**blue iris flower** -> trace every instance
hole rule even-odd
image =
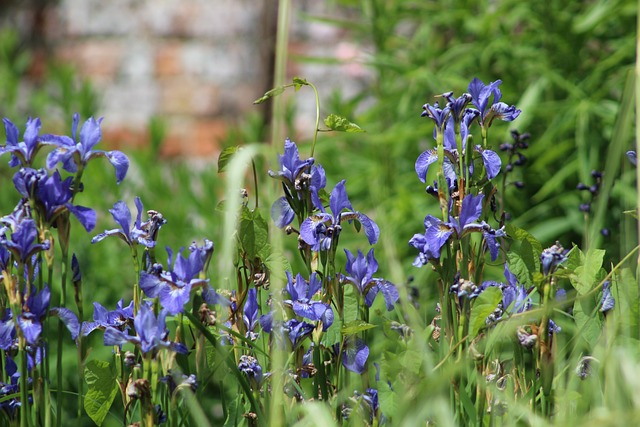
[[[368,347],[360,337],[351,336],[344,343],[341,354],[342,364],[347,370],[361,375],[365,369],[367,360],[370,352]],[[337,354],[339,350],[339,344],[334,345],[334,350]]]
[[[370,244],[375,244],[379,237],[379,229],[376,223],[364,214],[354,211],[352,206],[348,198],[345,187],[345,180],[341,180],[334,188],[331,193],[329,203],[332,214],[327,213],[325,209],[321,204],[316,206],[321,212],[308,218],[301,224],[300,231],[300,237],[315,251],[327,250],[331,248],[332,240],[338,237],[341,230],[341,223],[346,220],[348,221],[357,220],[361,223]]]
[[[286,290],[292,298],[282,301],[287,305],[291,307],[296,315],[300,316],[313,321],[322,321],[324,332],[333,324],[334,319],[334,315],[330,305],[317,301],[311,299],[321,290],[322,284],[316,273],[312,273],[308,282],[298,273],[295,279],[289,271],[286,271],[288,281],[286,286]]]
[[[102,136],[100,126],[103,118],[96,120],[92,117],[87,120],[83,125],[78,136],[77,131],[79,123],[79,113],[74,113],[72,123],[72,136],[43,135],[42,140],[47,143],[57,146],[47,157],[47,167],[52,170],[57,163],[62,163],[64,170],[73,173],[77,172],[78,168],[84,168],[90,160],[99,157],[106,157],[115,168],[117,183],[119,184],[125,177],[129,167],[129,160],[126,155],[121,152],[116,150],[112,151],[94,150],[92,149],[100,140]]]
[[[300,200],[304,200],[306,192],[309,194],[314,205],[321,205],[319,191],[326,186],[326,176],[324,170],[320,164],[315,164],[313,157],[302,161],[299,156],[299,152],[296,144],[287,138],[285,142],[284,153],[278,159],[280,166],[280,170],[275,172],[270,170],[269,175],[274,178],[281,180],[285,190],[286,196],[281,197],[274,202],[271,208],[271,215],[277,227],[282,228],[290,224],[293,220],[295,216],[295,212],[291,206],[294,197]]]
[[[357,257],[352,254],[349,250],[345,249],[347,260],[345,269],[349,276],[343,276],[343,280],[352,283],[361,295],[364,295],[365,304],[369,307],[373,304],[375,298],[378,293],[382,293],[388,311],[392,310],[399,297],[398,291],[394,284],[383,279],[373,278],[373,274],[378,270],[378,263],[374,256],[374,249],[372,248],[368,253],[366,258],[359,249]]]
[[[603,290],[601,302],[599,311],[605,313],[611,310],[615,307],[615,300],[611,292],[610,281],[605,281],[603,285]]]
[[[25,219],[17,225],[17,227],[11,235],[10,240],[3,236],[0,236],[0,244],[12,253],[15,259],[22,264],[26,264],[35,253],[42,251],[47,251],[50,247],[50,243],[48,239],[41,243],[37,243],[38,239],[38,231],[34,220],[30,219]]]
[[[259,319],[258,315],[259,309],[257,298],[257,292],[255,288],[252,288],[248,290],[246,301],[243,310],[243,322],[245,325],[247,331],[246,333],[246,337],[253,341],[259,337],[255,331],[255,327],[257,326]]]
[[[123,306],[123,300],[121,299],[117,304],[115,310],[109,311],[98,302],[93,302],[94,308],[93,321],[89,322],[83,322],[81,329],[82,335],[86,336],[96,329],[105,329],[108,327],[113,327],[122,331],[126,330],[132,323],[134,318],[133,311],[133,301],[126,307]]]
[[[505,103],[500,101],[502,94],[498,87],[502,83],[501,79],[486,85],[479,78],[474,78],[470,83],[468,89],[472,97],[472,102],[480,112],[479,121],[483,128],[488,128],[496,118],[509,122],[515,120],[519,115],[522,112],[514,106],[510,106]],[[491,96],[493,98],[491,104],[490,101]]]
[[[458,239],[470,232],[482,232],[487,247],[493,261],[497,258],[500,246],[498,238],[506,235],[503,229],[493,230],[484,220],[480,223],[476,222],[482,213],[482,203],[484,195],[476,195],[469,194],[463,199],[458,220],[452,217],[447,223],[430,215],[426,216],[424,222],[425,234],[415,234],[408,243],[420,251],[413,264],[418,267],[425,265],[431,259],[439,259],[441,249],[454,234]]]
[[[10,168],[20,165],[24,167],[30,167],[36,154],[43,144],[38,134],[41,127],[41,122],[39,118],[32,119],[28,119],[23,137],[24,141],[18,141],[19,135],[18,129],[9,119],[3,118],[6,134],[6,145],[0,148],[0,155],[7,153],[11,153],[11,159],[9,163]]]
[[[122,345],[128,342],[137,345],[144,354],[150,353],[154,355],[161,349],[165,349],[184,354],[188,353],[187,347],[181,343],[172,342],[167,339],[169,332],[166,326],[165,319],[167,314],[167,310],[161,310],[157,317],[154,314],[152,309],[145,304],[142,304],[134,319],[134,328],[137,335],[133,336],[127,333],[113,327],[106,327],[104,334],[104,345]]]
[[[131,213],[126,204],[122,200],[115,203],[113,208],[109,210],[115,220],[122,228],[109,230],[94,236],[90,243],[95,243],[100,241],[109,236],[116,236],[120,238],[130,246],[138,244],[151,248],[155,247],[158,230],[167,222],[161,214],[155,211],[148,211],[149,216],[149,220],[143,223],[141,221],[141,215],[144,208],[140,198],[136,196],[135,203],[137,210],[137,214],[135,222],[131,225]]]
[[[74,205],[70,203],[73,197],[72,186],[73,178],[69,177],[63,181],[57,170],[49,177],[44,169],[36,170],[29,168],[22,168],[14,175],[13,180],[15,186],[18,191],[23,197],[27,198],[34,197],[37,204],[37,208],[41,209],[48,224],[53,224],[58,215],[66,210],[73,214],[87,231],[91,231],[95,227],[96,221],[96,213],[93,209],[81,206]]]
[[[206,286],[208,283],[208,279],[200,279],[198,276],[204,267],[203,260],[203,256],[198,247],[191,251],[187,258],[182,255],[182,248],[179,250],[171,271],[163,271],[162,264],[155,264],[150,273],[146,272],[141,272],[139,284],[141,288],[149,298],[154,298],[158,297],[161,305],[172,315],[183,312],[185,304],[190,300],[191,290],[199,286]],[[167,247],[168,257],[168,265],[172,264],[173,253],[171,249]]]

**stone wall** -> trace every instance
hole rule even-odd
[[[260,108],[252,104],[271,84],[277,0],[59,0],[45,10],[44,28],[49,54],[76,67],[80,76],[91,80],[100,97],[100,115],[105,117],[103,124],[105,142],[113,141],[117,146],[142,144],[147,140],[148,120],[157,115],[167,123],[168,134],[163,150],[164,155],[215,156],[219,150],[219,142],[241,115]],[[290,53],[306,56],[340,56],[349,63],[341,67],[290,61],[288,74],[305,77],[319,86],[324,94],[340,88],[351,92],[368,79],[366,71],[352,60],[360,53],[348,39],[345,31],[321,22],[302,20],[300,13],[339,16],[343,11],[316,1],[294,0],[290,39]],[[316,115],[306,113],[314,108],[312,103],[303,102],[301,117]]]

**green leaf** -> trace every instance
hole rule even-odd
[[[599,249],[590,249],[587,253],[582,264],[575,268],[574,273],[570,277],[571,284],[581,295],[590,291],[597,280],[603,261],[606,251]]]
[[[502,299],[502,291],[497,287],[488,287],[476,298],[471,309],[471,312],[469,322],[469,333],[471,338],[476,337],[481,328],[485,326],[487,317],[494,311]]]
[[[288,259],[280,252],[271,252],[271,245],[267,244],[264,249],[260,251],[260,257],[268,270],[269,270],[271,277],[282,280],[286,280],[287,279],[285,271],[291,271],[291,267]],[[264,255],[268,252],[268,255]]]
[[[381,381],[377,384],[380,407],[381,411],[383,412],[388,419],[393,419],[396,414],[398,405],[397,401],[397,397],[396,393],[392,390],[390,385],[385,381]]]
[[[218,160],[218,173],[224,172],[228,164],[231,160],[233,156],[236,152],[240,150],[241,146],[232,146],[224,149],[220,154]]]
[[[116,375],[109,362],[98,360],[91,360],[85,365],[84,374],[84,378],[88,386],[84,401],[84,409],[92,420],[99,426],[102,424],[114,400],[119,389],[116,379]]]
[[[330,347],[341,342],[341,328],[342,324],[338,316],[336,316],[333,323],[324,333],[321,340],[321,344],[326,348]]]
[[[253,104],[260,104],[264,102],[273,97],[277,96],[281,94],[285,91],[286,87],[286,86],[283,85],[272,89],[268,91],[260,98],[254,101]]]
[[[364,130],[354,123],[351,122],[345,118],[334,114],[330,114],[327,118],[324,119],[324,124],[330,129],[335,131],[348,132],[365,132]]]
[[[241,245],[248,258],[252,260],[258,256],[268,243],[268,225],[258,210],[253,211],[246,207],[244,207],[241,214],[239,228],[238,232]]]
[[[530,272],[526,262],[522,258],[518,253],[511,251],[507,252],[507,265],[510,272],[515,275],[521,285],[526,287],[530,287],[532,282]]]
[[[303,86],[310,85],[307,80],[299,77],[294,77],[293,80],[294,88],[296,92]]]
[[[356,320],[359,312],[358,301],[354,291],[353,286],[344,287],[344,295],[343,304],[344,322],[347,324]]]
[[[573,314],[578,331],[578,335],[584,339],[589,346],[589,350],[593,349],[597,342],[602,330],[602,322],[598,316],[591,316],[596,304],[590,299],[579,299],[574,303],[573,310]]]
[[[628,336],[637,336],[638,332],[638,322],[640,307],[638,295],[638,286],[633,273],[630,268],[624,268],[615,274],[611,287],[611,291],[616,303],[613,311],[620,323],[621,328],[626,332]]]
[[[377,327],[376,325],[371,324],[357,318],[356,320],[349,322],[342,327],[341,331],[344,336],[356,334],[363,331]]]

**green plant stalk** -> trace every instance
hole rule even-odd
[[[636,113],[635,120],[635,141],[636,155],[640,154],[640,32],[636,32],[636,52],[635,75],[635,109]],[[636,167],[636,213],[640,213],[640,167]],[[640,252],[639,254],[636,267],[636,282],[640,285]],[[640,243],[640,220],[637,221],[637,233],[638,243]],[[636,25],[638,30],[640,30],[640,13],[638,13]],[[640,8],[640,0],[636,3]]]
[[[551,311],[552,297],[552,277],[543,284],[543,314],[540,325],[538,334],[539,350],[540,378],[543,396],[544,400],[542,404],[542,414],[547,417],[551,417],[553,402],[553,390],[552,385],[554,374],[554,365],[553,356],[551,352],[551,337],[549,333],[549,323]]]
[[[441,131],[437,131],[436,137],[437,151],[438,156],[437,165],[437,173],[438,193],[439,203],[444,221],[449,222],[448,203],[448,194],[447,196],[448,187],[443,174],[444,154],[444,137]]]
[[[138,253],[136,244],[132,244],[130,248],[132,260],[133,265],[135,273],[135,277],[133,293],[134,309],[134,316],[137,314],[140,308],[141,296],[141,291],[139,286],[140,270],[140,265],[138,259]]]
[[[273,88],[283,85],[286,77],[286,68],[288,53],[288,48],[289,26],[291,10],[291,0],[279,0],[278,5],[277,30],[276,37],[274,76]],[[273,107],[271,121],[270,125],[271,129],[271,144],[275,144],[284,139],[282,125],[284,118],[284,99],[281,97],[276,97],[273,101]]]
[[[61,251],[61,277],[60,284],[61,288],[60,303],[60,307],[66,307],[66,286],[69,262],[68,255],[68,247],[70,232],[68,213],[64,218],[58,218],[58,234]],[[62,361],[64,330],[64,325],[58,321],[57,340],[58,345],[57,350],[57,363],[56,367],[57,371],[56,410],[57,411],[56,424],[59,427],[62,425],[62,405],[63,401],[62,394],[62,374],[63,370]],[[82,375],[80,375],[79,382],[82,382]]]
[[[317,140],[317,136],[319,131],[320,109],[320,105],[319,96],[317,89],[312,83],[308,83],[312,88],[314,90],[316,107],[316,119],[312,145],[310,157],[313,157],[316,144]]]

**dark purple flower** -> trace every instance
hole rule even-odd
[[[104,329],[108,327],[113,327],[122,331],[126,330],[132,323],[134,318],[133,313],[133,300],[127,307],[123,307],[123,300],[121,299],[117,304],[115,310],[109,311],[97,301],[93,303],[94,307],[93,322],[83,322],[81,329],[82,335],[86,336],[94,330],[97,329]]]
[[[36,154],[43,145],[38,134],[41,127],[41,122],[39,118],[33,119],[29,118],[27,122],[25,131],[23,136],[24,141],[18,142],[19,134],[18,128],[8,119],[3,118],[6,134],[6,145],[0,148],[0,155],[7,153],[12,154],[9,166],[14,167],[21,164],[24,167],[30,167]]]
[[[238,369],[242,372],[247,375],[252,386],[255,389],[259,388],[264,378],[262,368],[259,364],[256,358],[246,355],[240,356],[240,361],[238,365]]]
[[[66,210],[74,215],[87,231],[91,231],[95,227],[96,219],[96,214],[94,210],[86,207],[73,205],[70,202],[74,194],[71,189],[73,178],[69,177],[63,181],[57,170],[49,177],[44,169],[36,170],[28,168],[22,168],[15,174],[13,180],[16,188],[25,198],[34,198],[37,204],[37,208],[41,209],[44,217],[49,224],[53,224],[57,216]]]
[[[3,236],[0,237],[0,244],[6,247],[13,255],[15,260],[25,265],[30,258],[38,252],[47,250],[50,248],[50,244],[49,240],[46,240],[42,243],[37,243],[38,232],[34,220],[30,219],[24,219],[13,232],[10,241]]]
[[[321,282],[316,273],[312,273],[308,282],[298,273],[295,279],[289,271],[286,271],[288,281],[286,287],[287,291],[292,299],[282,301],[292,308],[295,314],[310,320],[323,322],[323,331],[325,331],[333,324],[334,316],[332,309],[329,305],[321,302],[312,300],[313,296],[321,290]]]
[[[442,134],[447,121],[450,114],[450,109],[448,103],[444,109],[440,109],[437,101],[433,106],[429,104],[423,104],[423,111],[420,117],[427,117],[432,120],[433,120],[436,125],[436,131]]]
[[[72,335],[72,339],[76,339],[80,330],[80,326],[76,315],[68,309],[61,307],[53,308],[49,311],[50,293],[49,288],[45,286],[41,291],[37,292],[32,291],[24,306],[23,311],[18,318],[18,323],[23,333],[28,344],[35,345],[42,331],[43,324],[42,323],[47,314],[58,317],[68,329]]]
[[[172,315],[183,312],[184,306],[190,299],[191,290],[195,287],[208,285],[208,279],[200,279],[198,276],[203,268],[203,256],[197,248],[191,252],[187,258],[182,255],[182,247],[178,252],[173,267],[173,271],[163,271],[161,263],[154,265],[151,273],[141,271],[139,283],[140,287],[148,297],[154,298],[158,297],[161,305]],[[173,253],[170,248],[167,248],[168,256],[168,265],[171,265]]]
[[[137,335],[133,336],[127,333],[112,327],[106,327],[104,334],[104,345],[122,345],[128,342],[133,344],[140,348],[143,353],[155,353],[162,348],[184,354],[188,353],[188,349],[184,344],[172,342],[167,340],[169,332],[165,324],[165,319],[167,314],[167,310],[161,310],[156,319],[152,309],[143,303],[134,319],[134,328]]]
[[[360,374],[364,372],[367,359],[369,355],[369,348],[360,338],[352,337],[345,341],[342,350],[342,363],[345,368],[355,373]]]
[[[53,135],[43,135],[42,140],[46,142],[58,146],[47,156],[47,167],[53,169],[57,163],[62,163],[65,170],[74,174],[79,168],[83,169],[91,159],[99,157],[106,157],[115,169],[118,184],[125,178],[129,165],[129,160],[126,155],[119,151],[111,151],[93,150],[93,148],[100,140],[102,136],[100,126],[102,118],[96,120],[92,117],[87,120],[83,125],[78,138],[76,136],[79,120],[79,113],[73,114],[72,129],[72,137]]]
[[[375,244],[379,237],[379,229],[376,223],[364,214],[354,211],[352,206],[348,198],[345,187],[345,180],[341,180],[333,189],[330,196],[330,207],[332,214],[328,214],[322,205],[316,206],[321,212],[308,218],[301,224],[300,231],[300,235],[303,240],[312,247],[313,251],[328,250],[331,246],[332,240],[340,235],[341,227],[341,223],[346,220],[348,221],[357,220],[361,223],[370,244]]]
[[[547,276],[555,271],[558,266],[567,259],[567,255],[568,251],[564,249],[560,243],[556,242],[557,243],[542,251],[540,257],[542,266],[543,274]]]
[[[283,323],[283,329],[286,333],[291,345],[292,350],[293,349],[297,348],[300,343],[307,337],[311,335],[311,334],[315,328],[314,326],[306,322],[295,319],[291,319]]]
[[[373,274],[378,270],[378,263],[374,256],[374,249],[372,248],[368,253],[366,258],[360,250],[358,250],[358,255],[354,256],[349,250],[345,249],[347,260],[345,269],[349,276],[343,276],[343,280],[347,281],[353,284],[361,295],[365,296],[365,304],[370,307],[378,293],[382,293],[385,300],[387,310],[391,311],[399,297],[398,291],[394,284],[383,279],[373,278]]]
[[[603,290],[601,302],[599,311],[605,313],[606,313],[613,309],[615,305],[615,300],[611,292],[610,285],[610,281],[605,281],[603,285]]]
[[[137,210],[137,216],[135,222],[131,225],[131,213],[126,204],[122,200],[115,203],[113,208],[109,210],[115,221],[122,227],[119,229],[108,230],[93,237],[91,243],[99,242],[108,236],[116,236],[120,238],[130,246],[138,244],[151,248],[155,246],[158,232],[161,226],[167,222],[162,215],[155,211],[148,211],[149,216],[149,220],[143,223],[141,221],[141,215],[144,208],[140,198],[136,196],[135,203]]]
[[[487,85],[477,78],[474,78],[469,85],[468,90],[472,97],[473,104],[477,107],[480,112],[479,120],[482,127],[487,129],[491,124],[495,118],[509,122],[515,120],[521,112],[514,106],[510,106],[500,101],[502,94],[498,87],[502,82],[498,80]],[[492,102],[489,104],[490,98],[493,96]]]
[[[258,323],[258,310],[259,308],[257,298],[257,291],[254,287],[248,290],[246,301],[243,310],[243,321],[247,330],[246,337],[252,340],[257,339],[258,335],[254,332],[255,328]]]

